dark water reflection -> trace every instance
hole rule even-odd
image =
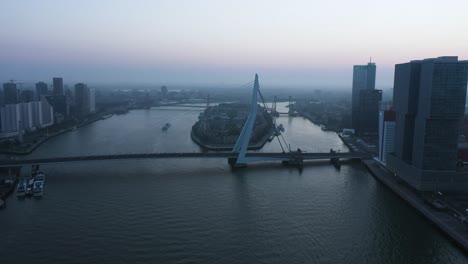
[[[8,198],[8,207],[0,213],[0,263],[338,263],[467,263],[465,256],[414,210],[378,182],[358,163],[345,164],[339,172],[326,162],[312,162],[302,172],[273,163],[254,164],[247,169],[232,172],[224,159],[188,159],[184,160],[131,160],[47,165],[42,168],[47,174],[46,193],[42,200],[18,200],[14,197]],[[163,110],[135,111],[98,122],[51,140],[39,148],[32,156],[82,155],[132,152],[201,151],[192,141],[186,129],[191,127],[199,112],[182,110]],[[298,146],[309,151],[326,151],[331,148],[347,150],[335,134],[321,131],[318,127],[303,119],[282,117],[279,121],[285,126],[288,140],[292,146]],[[168,121],[173,124],[166,134],[160,128]],[[279,147],[271,143],[262,151],[277,151]]]

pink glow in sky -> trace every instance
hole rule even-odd
[[[84,0],[76,1],[44,0],[0,1],[0,82],[10,78],[31,80],[48,79],[52,76],[63,76],[67,79],[97,82],[129,81],[199,83],[240,82],[251,79],[255,72],[259,72],[266,83],[282,85],[286,84],[308,86],[320,85],[348,87],[351,83],[352,64],[365,64],[371,56],[377,64],[377,86],[391,86],[393,82],[393,70],[394,64],[422,58],[452,55],[468,60],[468,0],[437,1],[427,0],[417,0],[369,1],[365,0],[343,1],[274,1],[170,0],[166,1],[120,0]]]

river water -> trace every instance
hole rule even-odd
[[[307,164],[302,172],[273,163],[251,165],[247,169],[231,171],[225,159],[208,159],[158,160],[154,159],[57,164],[42,166],[42,170],[47,174],[44,196],[41,200],[9,198],[7,207],[0,212],[0,263],[262,263],[468,263],[466,256],[417,212],[376,180],[357,162],[344,164],[339,171],[327,162],[314,162]],[[103,154],[182,151],[187,152],[202,150],[190,140],[190,129],[200,113],[199,108],[173,108],[137,110],[94,123],[49,140],[38,148],[30,157],[47,157]],[[279,117],[278,121],[286,128],[284,135],[290,147],[310,151],[348,150],[334,133],[324,131],[304,118]],[[279,143],[272,141],[260,151],[280,151]],[[173,125],[165,133],[160,129],[167,121]]]

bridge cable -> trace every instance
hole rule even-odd
[[[260,90],[260,88],[258,91],[262,102],[264,106],[264,107],[268,114],[268,109],[263,96]],[[287,143],[282,134],[283,133],[279,133],[279,137],[280,135],[282,139],[287,148],[288,148],[289,152],[291,152],[290,146]],[[279,129],[276,123],[276,120],[271,116],[274,122],[275,130],[276,128],[278,132],[279,130]],[[284,152],[284,150],[282,146],[278,136],[277,136],[280,143],[281,148],[282,148]],[[269,114],[271,115],[271,113]]]

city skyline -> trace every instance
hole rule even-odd
[[[468,263],[468,34],[463,34],[468,21],[468,0],[415,0],[411,1],[339,0],[256,0],[252,1],[188,0],[25,0],[0,2],[0,128],[0,215],[2,263],[253,263]]]
[[[25,1],[0,4],[3,10],[8,10],[0,19],[1,23],[10,26],[0,29],[2,36],[0,59],[0,80],[5,81],[12,78],[24,81],[44,80],[56,75],[75,83],[83,80],[89,83],[150,83],[174,85],[194,84],[203,85],[241,84],[255,72],[262,74],[265,85],[316,86],[350,88],[352,76],[350,69],[352,65],[368,63],[370,56],[379,66],[376,82],[377,89],[393,86],[394,64],[417,57],[431,57],[456,55],[463,59],[468,58],[468,52],[464,47],[468,37],[459,34],[460,25],[468,20],[463,12],[468,6],[467,1],[452,1],[450,5],[434,1],[413,1],[409,3],[402,1],[383,2],[355,1],[351,3],[336,1],[329,3],[298,1],[290,2],[286,5],[276,1],[265,1],[225,3],[214,1],[181,2],[173,1],[82,1],[63,4],[59,1]]]

